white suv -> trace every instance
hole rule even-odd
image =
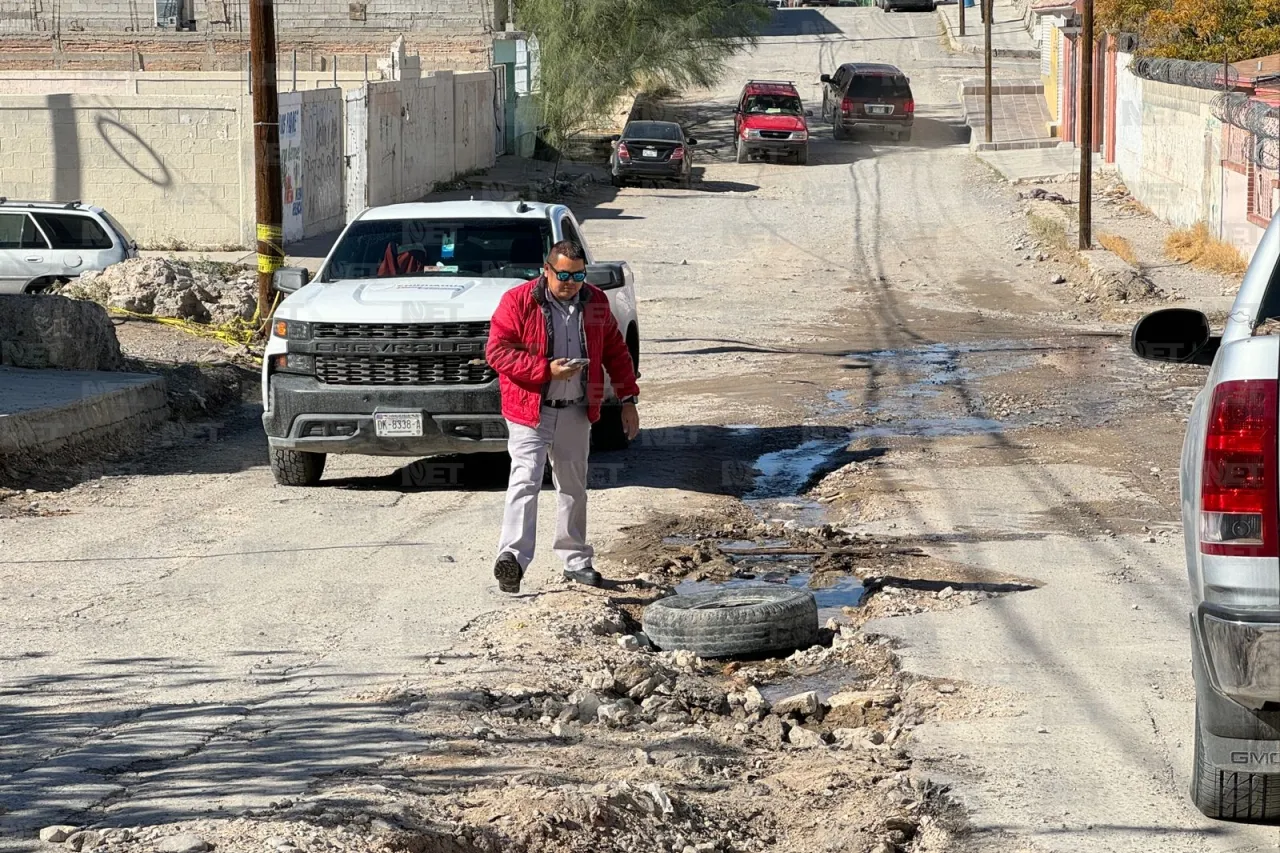
[[[86,271],[96,271],[138,255],[137,245],[120,223],[102,208],[74,203],[15,201],[0,197],[0,293],[34,293],[76,278]]]

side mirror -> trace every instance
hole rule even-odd
[[[283,294],[290,294],[296,292],[309,283],[310,279],[310,272],[304,268],[283,268],[274,272],[272,284],[274,290]]]
[[[805,112],[805,116],[808,117],[813,117],[815,113],[811,110],[806,110]]]
[[[608,141],[611,143],[616,143],[621,140],[621,135],[615,134],[608,137]]]
[[[1155,361],[1206,366],[1211,365],[1221,342],[1221,336],[1212,335],[1208,318],[1199,311],[1181,308],[1172,308],[1156,311],[1142,318],[1134,327],[1131,338],[1131,347],[1134,354],[1143,359]]]
[[[603,263],[587,265],[587,273],[586,282],[603,290],[609,290],[621,288],[626,283],[621,269],[617,264]]]
[[[696,146],[698,143],[696,139],[692,137],[688,137],[686,143],[690,146]]]
[[[830,83],[831,79],[830,75],[826,74],[822,74],[819,79],[823,83]]]

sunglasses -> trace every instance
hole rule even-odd
[[[587,275],[586,271],[572,272],[563,271],[548,267],[549,271],[553,272],[557,280],[561,282],[567,282],[571,280],[578,283],[584,282]]]

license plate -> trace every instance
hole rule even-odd
[[[381,437],[421,437],[423,433],[423,415],[419,413],[378,413],[374,415],[376,436]]]
[[[893,107],[884,105],[869,105],[867,108],[868,113],[874,115],[888,115],[892,113]]]
[[[658,158],[658,153],[656,149],[647,148],[642,150],[642,156],[647,157],[654,158]]]

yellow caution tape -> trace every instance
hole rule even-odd
[[[256,226],[257,240],[259,245],[257,259],[259,273],[271,274],[284,267],[283,233],[281,227],[261,223]],[[264,245],[268,251],[263,251]]]
[[[257,338],[262,325],[260,314],[257,310],[253,319],[248,321],[239,319],[218,325],[197,323],[189,320],[139,313],[117,308],[108,308],[111,314],[149,322],[153,322],[174,328],[197,337],[214,340],[231,345],[246,346]],[[270,316],[278,305],[281,297],[277,294],[268,314]]]

